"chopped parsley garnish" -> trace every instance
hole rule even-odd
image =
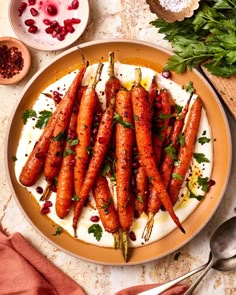
[[[198,138],[198,142],[202,145],[210,142],[210,138],[208,138],[204,136],[205,137],[202,137]]]
[[[117,113],[115,111],[114,116],[114,120],[115,122],[120,124],[125,128],[130,128],[134,129],[134,128],[133,124],[132,124],[129,122],[123,120],[122,116],[121,116]]]
[[[207,159],[205,155],[202,153],[194,153],[193,155],[197,162],[200,163],[209,163],[210,162],[209,159]]]
[[[27,110],[25,110],[22,115],[23,124],[25,125],[26,124],[28,119],[31,118],[35,117],[36,119],[37,115],[37,114],[35,110],[29,109]]]
[[[52,140],[56,141],[60,141],[65,140],[67,135],[65,130],[59,133],[59,134],[54,137],[52,137]]]
[[[44,129],[46,126],[48,122],[52,115],[52,112],[50,111],[45,110],[40,112],[39,113],[39,114],[35,127],[40,129]]]
[[[79,139],[78,138],[74,139],[68,138],[67,140],[70,144],[70,146],[74,146],[78,144],[79,143]]]
[[[180,174],[174,173],[172,173],[172,178],[175,179],[179,180],[183,180],[183,178]]]
[[[73,149],[68,148],[67,147],[63,153],[63,155],[64,157],[68,155],[75,155],[76,154],[75,151],[71,150]]]
[[[57,226],[55,233],[52,235],[55,236],[60,235],[62,233],[63,229],[61,226]]]
[[[91,233],[93,234],[97,241],[101,241],[100,240],[102,236],[103,231],[102,227],[98,224],[94,224],[92,225],[88,228],[88,232],[89,234]]]
[[[177,153],[175,148],[174,148],[172,144],[170,144],[166,147],[164,148],[166,149],[164,149],[166,153],[171,157],[169,158],[175,159],[177,158],[177,154],[175,153]]]

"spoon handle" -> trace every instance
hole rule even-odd
[[[156,295],[160,294],[166,290],[170,288],[183,280],[199,272],[205,268],[208,264],[208,263],[205,264],[191,271],[190,272],[183,275],[171,281],[154,288],[140,293],[136,295]]]
[[[213,265],[215,261],[215,259],[213,255],[212,255],[210,260],[207,265],[205,269],[194,282],[190,287],[184,294],[185,295],[191,295],[195,289],[201,281],[203,278],[207,273]]]

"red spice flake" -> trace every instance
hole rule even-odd
[[[4,45],[0,46],[0,76],[5,79],[9,79],[18,74],[23,69],[24,63],[24,62],[21,51],[16,47],[15,46],[9,47],[7,45]]]

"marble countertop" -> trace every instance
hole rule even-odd
[[[61,51],[51,52],[44,52],[30,49],[32,60],[32,66],[29,73],[23,81],[16,85],[10,86],[0,86],[0,97],[1,101],[0,116],[1,123],[0,134],[0,183],[1,194],[0,199],[0,223],[11,233],[19,231],[52,262],[66,273],[84,288],[88,295],[111,295],[123,288],[138,284],[164,282],[174,278],[206,262],[208,258],[209,248],[209,238],[214,230],[220,223],[236,214],[236,199],[234,195],[236,188],[236,154],[234,149],[231,176],[224,197],[213,217],[205,227],[194,239],[179,250],[180,254],[179,259],[175,261],[173,253],[161,259],[140,265],[130,266],[107,266],[87,262],[71,256],[59,250],[46,241],[28,222],[17,205],[9,187],[4,166],[4,150],[5,136],[8,124],[8,120],[15,104],[18,100],[21,92],[28,80],[41,68],[49,63]],[[128,0],[89,0],[91,12],[89,22],[86,30],[76,44],[98,39],[121,38],[137,39],[155,43],[171,50],[170,44],[148,23],[156,18],[156,15],[152,14],[145,0],[132,1]],[[236,294],[236,272],[224,273],[211,270],[198,288],[195,294],[204,294],[231,295]],[[10,26],[8,18],[8,1],[0,0],[0,37],[7,36],[15,36]],[[236,143],[236,124],[226,110],[231,130],[233,147]],[[194,277],[187,280],[189,284]]]

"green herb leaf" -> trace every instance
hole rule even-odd
[[[28,119],[34,117],[36,118],[37,116],[36,111],[31,109],[28,109],[27,111],[26,109],[22,115],[23,124],[25,125],[26,124]]]
[[[125,128],[130,128],[134,129],[134,128],[133,124],[132,124],[128,122],[123,120],[122,116],[119,115],[119,114],[115,112],[114,115],[114,120],[115,122],[120,124]]]
[[[75,151],[71,150],[73,149],[68,148],[67,147],[63,153],[63,155],[64,157],[68,155],[75,155],[76,154]]]
[[[210,138],[208,138],[204,136],[205,137],[202,137],[198,138],[198,142],[202,145],[203,145],[210,142]]]
[[[177,159],[177,152],[175,148],[174,148],[172,143],[170,144],[164,149],[166,153],[171,157],[169,158],[176,159]]]
[[[189,193],[189,198],[195,198],[199,201],[203,199],[201,198],[205,197],[201,195],[197,195],[193,193],[189,186],[189,182],[187,182],[186,185],[187,188],[190,194]]]
[[[16,156],[14,156],[16,155],[12,156],[12,159],[14,162],[18,160]]]
[[[96,239],[97,241],[101,241],[100,240],[102,236],[103,231],[101,226],[98,224],[94,224],[92,225],[88,228],[88,232],[89,234],[92,233]]]
[[[63,229],[61,226],[57,226],[55,233],[52,235],[55,236],[60,235],[62,233]]]
[[[67,135],[66,131],[65,130],[59,133],[59,134],[54,137],[52,137],[52,140],[57,141],[62,141],[66,139]]]
[[[180,174],[174,173],[172,173],[172,178],[175,179],[179,180],[183,180],[183,178]]]
[[[80,199],[80,197],[74,194],[71,199],[73,201],[79,201]]]
[[[178,138],[178,144],[179,142],[180,146],[184,146],[185,144],[185,140],[184,135],[185,134],[181,133],[179,134],[177,140]]]
[[[79,143],[79,139],[78,138],[74,139],[68,138],[67,140],[70,144],[70,146],[75,146]]]
[[[37,121],[35,127],[41,129],[45,128],[48,122],[52,115],[52,112],[45,110],[43,112],[42,110],[39,114],[38,120]]]
[[[203,153],[194,153],[193,155],[194,157],[198,163],[209,163],[210,162]]]
[[[209,188],[209,178],[207,177],[202,177],[198,176],[197,182],[204,192],[207,192]]]
[[[138,201],[142,204],[144,203],[142,195],[138,195],[137,197]]]
[[[161,19],[154,20],[150,23],[158,29],[159,33],[165,34],[164,38],[170,42],[173,48],[174,55],[170,57],[164,70],[172,70],[178,73],[185,72],[187,69],[198,68],[202,63],[213,75],[225,77],[229,77],[236,74],[236,7],[235,0],[206,0],[199,7],[190,18],[186,18],[182,21],[177,21],[169,23]]]

